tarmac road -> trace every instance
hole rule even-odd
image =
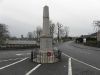
[[[72,58],[72,63],[71,61],[72,65],[72,74],[75,75],[100,75],[100,48],[95,48],[82,45],[76,44],[71,41],[66,43],[65,43],[59,46],[59,48],[63,51],[64,55],[68,57],[68,56]]]
[[[63,52],[62,55],[62,61],[57,63],[51,64],[40,64],[34,63],[30,61],[30,56],[31,50],[19,51],[20,50],[16,51],[1,51],[0,54],[0,75],[100,75],[100,49],[98,48],[94,48],[90,47],[77,44],[76,44],[71,41],[61,44],[58,46],[61,51]]]

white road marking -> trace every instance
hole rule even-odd
[[[94,67],[96,66],[91,65],[79,60],[68,55],[64,53],[61,53],[64,55],[78,62],[90,67],[95,69],[99,71],[100,71],[100,68]]]
[[[15,54],[18,56],[25,55],[30,55],[32,53],[23,53],[19,54]]]
[[[24,55],[22,54],[15,54],[18,56]]]
[[[0,62],[4,62],[13,60],[24,59],[22,58],[14,58],[16,59],[12,59],[4,60],[0,60]]]
[[[9,61],[9,59],[7,60],[1,60],[0,62],[4,62]]]
[[[29,75],[34,71],[42,65],[40,64],[39,64],[27,73],[24,75]]]
[[[11,66],[23,61],[29,58],[30,57],[27,57],[19,61],[13,63],[0,68],[0,70],[4,69]]]
[[[71,58],[69,58],[68,63],[68,75],[72,75],[72,67],[71,62]]]

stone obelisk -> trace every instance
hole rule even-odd
[[[40,48],[38,54],[37,52],[37,56],[35,60],[34,58],[33,61],[40,63],[53,63],[58,61],[55,57],[52,45],[52,36],[50,35],[50,31],[49,18],[49,7],[48,6],[44,6],[43,11],[43,29],[42,33],[40,37]]]
[[[40,50],[47,52],[52,50],[52,38],[50,34],[50,30],[49,19],[49,7],[48,6],[44,6],[43,11],[43,29],[42,34],[40,38]]]

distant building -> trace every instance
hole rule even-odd
[[[32,32],[28,32],[27,36],[30,41],[33,37],[33,33]]]
[[[21,37],[22,40],[24,38],[22,34]]]
[[[80,37],[86,38],[90,37],[93,38],[97,38],[97,32],[95,33],[93,33],[89,35],[84,35]]]

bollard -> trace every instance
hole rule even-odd
[[[33,51],[31,51],[31,61],[33,61]]]

